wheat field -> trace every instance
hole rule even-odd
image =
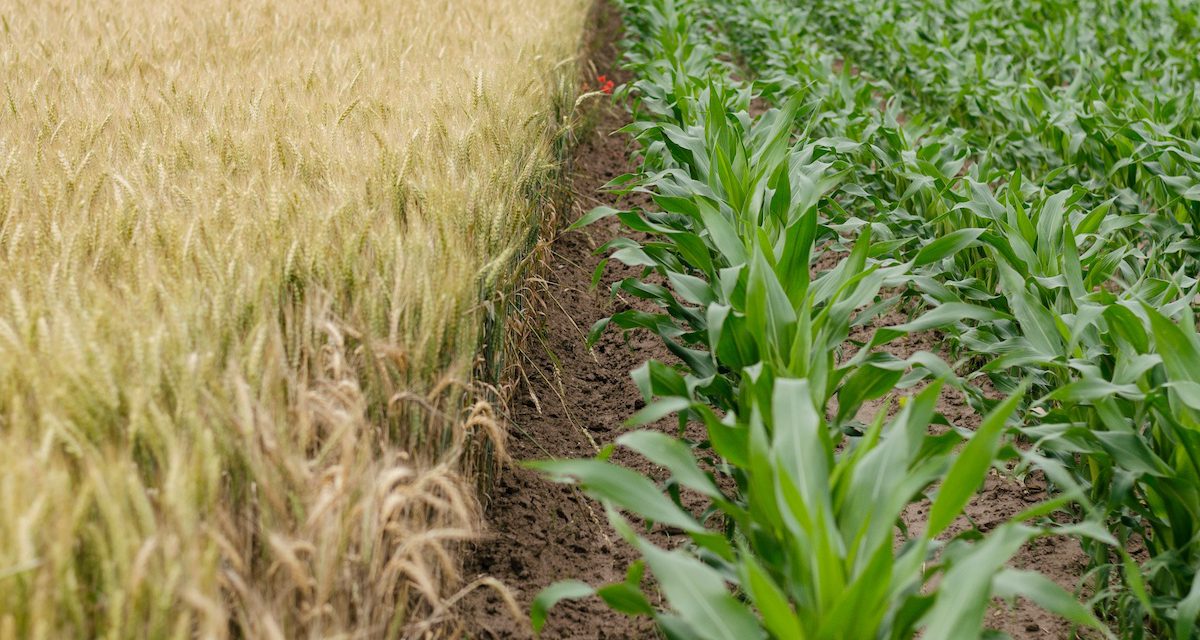
[[[545,211],[542,184],[555,171],[555,137],[577,81],[574,63],[586,11],[584,0],[42,0],[0,3],[0,521],[0,638],[391,637],[424,633],[460,584],[453,547],[479,531],[472,442],[503,446],[489,409],[471,393],[482,333]]]

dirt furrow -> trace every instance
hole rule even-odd
[[[598,289],[590,289],[591,276],[600,259],[593,251],[621,231],[612,221],[555,238],[544,284],[545,313],[540,329],[526,347],[524,370],[528,382],[515,393],[509,408],[510,452],[515,460],[588,457],[620,434],[622,422],[641,406],[640,396],[628,373],[649,358],[668,360],[670,355],[654,335],[633,333],[627,341],[618,331],[610,331],[589,351],[584,335],[593,322],[620,310],[625,300],[610,301],[608,284],[636,273],[612,264]],[[467,575],[491,575],[506,583],[525,612],[539,590],[558,580],[579,579],[596,585],[620,580],[637,555],[612,533],[600,506],[573,487],[550,483],[533,471],[516,466],[503,472],[487,510],[489,533],[476,547],[465,568]],[[597,109],[597,121],[575,152],[571,186],[578,199],[574,218],[600,203],[624,208],[639,204],[600,193],[606,181],[630,171],[630,138],[612,133],[627,122],[628,114],[614,106]],[[656,637],[653,625],[648,619],[631,619],[611,611],[597,599],[564,603],[555,608],[542,637],[583,639]],[[472,638],[521,638],[531,636],[525,620],[514,620],[498,593],[481,589],[465,599],[461,613]],[[620,28],[620,13],[606,2],[598,2],[594,12],[589,47],[595,72],[623,81],[615,66]]]

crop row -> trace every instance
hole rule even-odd
[[[460,549],[483,525],[478,489],[486,485],[504,444],[490,389],[509,376],[526,293],[522,279],[536,262],[538,228],[554,223],[570,105],[578,91],[574,64],[589,5],[583,0],[436,0],[339,2],[92,0],[0,5],[0,473],[0,639],[390,638],[418,636],[445,622],[446,601],[462,587]]]
[[[545,592],[533,612],[537,623],[557,598],[597,593],[620,612],[653,615],[669,637],[730,638],[960,637],[979,634],[993,597],[1023,596],[1103,635],[1192,637],[1200,607],[1200,345],[1194,326],[1198,177],[1193,60],[1146,34],[1195,23],[1194,8],[1148,4],[1127,16],[1107,4],[1095,27],[1080,26],[1079,9],[1053,3],[1004,13],[998,0],[959,10],[921,3],[910,20],[875,19],[899,12],[891,2],[814,3],[801,9],[777,0],[659,1],[626,5],[635,118],[627,130],[641,142],[640,169],[610,186],[653,194],[654,210],[595,210],[578,224],[614,215],[634,233],[606,245],[611,258],[643,269],[613,288],[654,303],[659,312],[623,311],[606,326],[655,331],[678,358],[677,364],[648,363],[633,374],[649,404],[630,421],[640,426],[677,414],[679,437],[634,430],[617,441],[671,472],[665,485],[600,459],[542,463],[548,473],[578,482],[607,505],[611,522],[641,551],[664,602],[646,596],[641,562],[623,583],[598,588],[565,582]],[[1003,473],[1044,475],[1052,485],[1050,497],[989,531],[952,526],[992,468]],[[1071,595],[1040,574],[1005,567],[1022,544],[1047,534],[1076,538],[1088,553],[1087,590]],[[951,424],[934,409],[944,387],[959,389],[983,417],[974,431]],[[887,346],[922,332],[936,332],[947,348],[899,358]],[[629,518],[686,533],[688,543],[667,551],[640,534]],[[923,529],[905,530],[899,517],[907,505],[925,499],[932,501]],[[706,425],[706,438],[690,441],[681,427],[691,420]],[[705,509],[685,509],[684,494],[703,496]],[[890,326],[880,320],[897,309],[910,319]],[[898,398],[898,413],[877,407]],[[1049,37],[1073,29],[1071,42]]]

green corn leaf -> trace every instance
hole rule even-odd
[[[671,606],[701,638],[716,640],[763,638],[764,634],[755,616],[741,603],[730,594],[721,575],[711,568],[682,551],[665,551],[644,540],[638,540],[636,545],[657,579],[664,596]]]
[[[1179,381],[1177,382],[1170,382],[1163,386],[1172,389],[1176,394],[1180,401],[1190,408],[1194,410],[1200,411],[1200,383],[1188,381]]]
[[[629,615],[639,615],[652,616],[655,612],[654,606],[643,592],[637,585],[626,582],[621,582],[601,587],[595,592],[609,607],[616,611]]]
[[[574,479],[590,494],[640,515],[648,520],[676,527],[689,532],[704,533],[704,529],[688,514],[675,505],[653,482],[637,472],[610,463],[589,459],[576,460],[560,460],[529,462],[526,466],[547,474],[559,481]]]
[[[656,422],[670,415],[688,410],[692,403],[687,397],[672,396],[651,402],[628,418],[625,423],[626,426],[640,426]]]
[[[1109,212],[1115,199],[1111,199],[1102,203],[1096,207],[1083,218],[1076,227],[1075,232],[1076,235],[1084,235],[1094,233],[1099,229],[1102,222]]]
[[[590,225],[602,219],[614,216],[623,212],[608,206],[600,206],[594,208],[568,227],[568,231],[576,230]]]
[[[1071,195],[1071,191],[1061,191],[1051,196],[1044,202],[1038,215],[1037,230],[1037,241],[1040,252],[1052,258],[1057,256],[1061,249],[1067,201]]]
[[[586,339],[586,345],[590,348],[596,344],[611,321],[611,317],[605,317],[595,322],[589,330]]]
[[[876,546],[865,565],[839,599],[832,611],[824,618],[820,638],[861,638],[874,636],[889,608],[889,589],[893,584],[893,571],[895,562],[890,541]]]
[[[1161,355],[1169,376],[1173,380],[1200,383],[1200,346],[1198,346],[1194,331],[1188,332],[1148,305],[1142,305],[1149,318],[1155,339],[1157,350]]]
[[[712,354],[706,351],[685,347],[677,341],[663,335],[663,343],[671,353],[677,357],[699,378],[708,378],[717,374],[716,364],[713,360]]]
[[[656,360],[649,360],[632,372],[631,376],[637,384],[645,399],[649,400],[652,396],[676,396],[685,398],[689,396],[689,390],[687,382],[684,377],[673,367]]]
[[[1063,273],[1067,281],[1068,290],[1073,298],[1078,301],[1086,295],[1086,286],[1084,282],[1082,269],[1075,236],[1069,229],[1063,235],[1063,241],[1061,246]]]
[[[963,557],[957,558],[955,563],[947,572],[939,586],[935,604],[923,618],[929,622],[922,636],[923,640],[954,640],[978,637],[989,604],[993,578],[1025,542],[1034,535],[1035,530],[1021,525],[1007,524],[994,530]]]
[[[1053,358],[1062,354],[1064,339],[1058,328],[1053,312],[1040,303],[1028,290],[1022,277],[1002,260],[997,265],[1004,288],[1014,314],[1021,326],[1022,331],[1033,347],[1046,358]]]
[[[1136,385],[1130,384],[1118,385],[1102,379],[1088,377],[1070,383],[1058,388],[1044,399],[1070,403],[1088,403],[1115,395],[1130,399],[1139,399],[1145,396]]]
[[[700,407],[698,411],[705,426],[714,450],[728,462],[738,468],[746,468],[749,464],[749,430],[735,426],[728,426],[722,423],[712,411],[706,407]]]
[[[1200,572],[1196,572],[1193,577],[1193,581],[1187,594],[1179,603],[1176,613],[1176,619],[1174,628],[1177,640],[1190,640],[1195,631],[1200,614]]]
[[[1050,612],[1072,622],[1097,630],[1107,638],[1116,637],[1084,605],[1077,601],[1073,595],[1041,574],[1033,571],[1007,569],[998,573],[993,580],[993,592],[995,596],[1006,599],[1021,596]]]
[[[1106,306],[1104,310],[1103,315],[1108,325],[1108,329],[1131,344],[1140,354],[1149,350],[1149,337],[1142,322],[1132,310],[1119,304]]]
[[[959,229],[943,236],[924,246],[917,254],[914,259],[915,266],[923,266],[937,262],[975,244],[985,229]]]
[[[717,272],[714,264],[712,252],[701,237],[691,232],[675,232],[668,235],[670,239],[678,250],[680,258],[688,265],[698,270],[706,276],[710,282],[716,279]]]
[[[711,498],[724,499],[724,496],[708,475],[703,472],[696,463],[693,452],[681,441],[660,432],[652,431],[635,431],[624,434],[616,440],[619,445],[630,448],[649,460],[667,469],[681,484]]]
[[[772,445],[786,461],[786,466],[800,486],[800,490],[805,499],[814,504],[827,494],[828,477],[833,451],[823,421],[813,408],[809,380],[781,379],[775,382],[772,402],[773,420]]]
[[[700,200],[699,205],[700,215],[709,237],[728,265],[735,266],[745,264],[747,260],[747,253],[744,245],[731,221],[720,211],[705,200]]]
[[[593,291],[598,288],[609,263],[610,259],[606,257],[600,260],[593,271],[590,283],[590,287]]]
[[[535,635],[539,635],[545,624],[549,610],[564,599],[581,599],[594,595],[597,591],[589,585],[577,580],[567,580],[555,583],[545,588],[536,596],[531,605],[530,619]]]
[[[700,220],[700,213],[695,201],[689,198],[676,196],[656,195],[653,198],[654,202],[665,212],[686,216],[693,219]]]
[[[1122,557],[1123,576],[1129,589],[1134,595],[1145,612],[1153,618],[1155,610],[1150,600],[1141,572],[1141,568],[1131,555],[1125,549],[1117,549]]]
[[[706,281],[697,277],[668,270],[667,277],[675,291],[687,302],[698,305],[704,306],[716,302],[716,293],[710,284]]]
[[[864,402],[882,397],[892,390],[903,375],[903,371],[899,369],[887,369],[870,365],[864,365],[853,372],[844,380],[838,394],[838,419],[841,420],[852,415]]]
[[[763,624],[774,638],[804,640],[808,636],[785,594],[771,577],[756,560],[750,550],[743,549],[741,555],[742,582],[751,600],[760,613]]]
[[[811,254],[817,230],[817,212],[814,208],[800,216],[799,220],[787,228],[784,234],[784,249],[780,256],[777,271],[779,279],[793,308],[798,309],[807,294],[810,280]]]
[[[659,262],[647,254],[644,249],[637,247],[625,247],[613,252],[609,258],[616,260],[628,266],[637,267],[642,266],[655,267],[659,266]]]
[[[761,251],[756,251],[751,262],[747,289],[746,316],[753,325],[755,336],[759,340],[760,348],[774,349],[776,356],[785,346],[791,346],[797,318],[785,291]]]
[[[998,451],[1005,424],[1020,402],[1024,392],[1024,386],[1020,391],[1010,396],[987,415],[952,466],[941,486],[930,510],[927,533],[928,537],[935,537],[945,530],[958,516],[983,481]]]
[[[952,302],[938,306],[910,322],[895,326],[882,328],[877,330],[870,343],[871,347],[884,344],[904,335],[954,325],[966,320],[985,322],[1012,318],[1006,314],[983,306],[957,302]]]

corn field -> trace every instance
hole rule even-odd
[[[984,621],[995,602],[1023,598],[1072,623],[1072,637],[1191,638],[1200,615],[1200,341],[1195,328],[1200,212],[1200,63],[1195,55],[1200,6],[1189,2],[929,1],[652,0],[623,2],[628,28],[625,63],[635,79],[617,91],[632,107],[636,169],[608,183],[615,193],[651,195],[649,207],[593,209],[577,227],[616,217],[626,232],[600,251],[641,274],[615,283],[612,295],[649,302],[655,311],[629,307],[595,324],[590,340],[614,329],[658,334],[675,361],[649,362],[632,373],[647,405],[628,419],[632,428],[594,459],[537,462],[552,479],[578,484],[605,505],[611,526],[641,554],[625,581],[601,586],[566,580],[545,589],[533,604],[532,622],[540,628],[555,603],[595,595],[622,614],[651,616],[667,638],[995,638]],[[998,524],[954,526],[989,475],[1047,479],[1049,495]],[[1086,551],[1087,568],[1073,589],[1009,563],[1020,548],[1043,537],[1069,541]],[[954,424],[936,410],[938,398],[951,390],[966,397],[979,418],[974,425]],[[628,449],[667,474],[650,477],[610,461],[616,449]],[[941,347],[896,355],[893,345],[916,335]],[[921,527],[902,525],[904,511],[916,503],[929,505]],[[664,526],[684,540],[665,548],[646,534]],[[674,434],[647,427],[670,415],[679,421]]]

